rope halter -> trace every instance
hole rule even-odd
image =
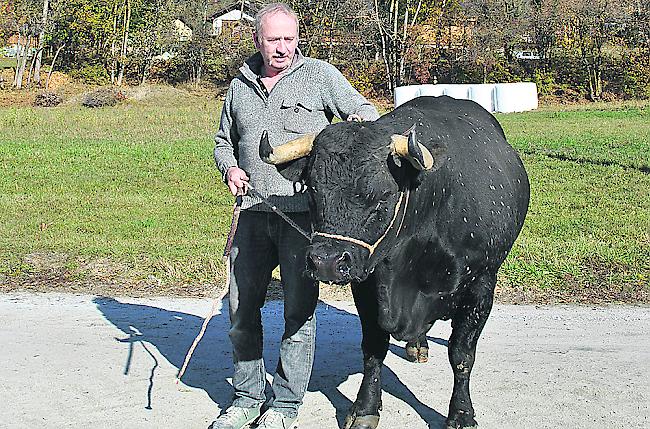
[[[374,244],[370,244],[362,240],[340,235],[316,231],[314,231],[313,236],[321,236],[332,239],[349,242],[369,250],[369,256],[372,256],[379,245],[384,239],[386,237],[393,226],[398,216],[403,202],[404,206],[402,213],[402,216],[395,236],[398,236],[405,218],[409,195],[409,191],[407,190],[404,192],[400,192],[400,196],[396,204],[393,217],[387,228]]]

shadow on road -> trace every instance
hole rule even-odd
[[[150,409],[155,406],[155,398],[151,397],[158,362],[148,345],[155,347],[175,368],[180,368],[186,353],[205,319],[194,315],[145,305],[120,302],[114,298],[98,297],[93,300],[106,319],[124,333],[125,337],[115,339],[129,348],[124,368],[124,375],[129,373],[134,347],[142,347],[151,358],[151,368],[145,408]],[[361,332],[358,316],[320,302],[316,312],[318,324],[316,352],[313,374],[307,390],[323,393],[335,408],[338,422],[341,427],[352,402],[339,391],[338,387],[354,374],[362,373]],[[221,313],[213,317],[205,334],[195,351],[183,379],[185,385],[204,390],[221,410],[230,405],[233,390],[229,381],[233,371],[230,342],[228,336],[229,327],[227,301]],[[276,367],[283,326],[282,305],[281,301],[269,301],[262,310],[264,329],[264,354],[267,371],[271,371]],[[443,428],[445,419],[443,415],[419,401],[390,368],[383,366],[383,390],[409,404],[433,429]],[[446,340],[429,337],[431,347],[445,346]],[[401,357],[405,357],[403,348],[391,345],[390,351]]]

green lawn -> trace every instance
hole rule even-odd
[[[498,116],[512,145],[521,153],[531,179],[531,205],[524,230],[504,268],[507,279],[523,287],[587,289],[596,297],[602,289],[603,297],[618,292],[648,291],[650,263],[650,109],[647,105],[613,110],[540,111]]]
[[[0,108],[0,273],[14,279],[38,270],[29,254],[63,254],[69,272],[84,277],[89,261],[109,261],[128,270],[128,277],[135,280],[153,275],[162,282],[191,284],[214,281],[214,276],[222,276],[221,254],[229,224],[232,199],[221,184],[210,154],[220,106],[214,99],[178,95],[146,101],[131,101],[118,107],[93,110],[66,105],[54,109]],[[530,175],[532,191],[531,205],[525,229],[502,270],[501,283],[504,288],[541,291],[584,292],[619,297],[615,292],[647,292],[650,273],[650,109],[644,105],[605,110],[541,111],[497,116],[512,143],[520,152]]]
[[[16,66],[16,58],[9,57],[0,57],[0,70],[4,69],[5,68],[12,68]]]

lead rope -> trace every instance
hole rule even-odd
[[[262,203],[263,203],[284,220],[298,232],[303,236],[310,242],[312,241],[312,235],[308,233],[304,230],[284,213],[271,203],[265,198],[248,182],[247,187],[249,192],[254,196],[260,199]]]
[[[176,378],[175,383],[179,383],[188,365],[194,351],[203,336],[212,317],[217,313],[222,300],[223,300],[229,291],[230,279],[230,254],[238,223],[241,210],[242,200],[242,195],[238,194],[233,208],[233,212],[230,229],[227,239],[222,258],[226,267],[226,275],[225,286],[219,296],[214,301],[209,314],[205,319],[199,332],[188,351],[183,364]]]

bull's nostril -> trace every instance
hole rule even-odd
[[[306,260],[307,258],[307,269],[310,271],[316,271],[317,267],[317,263],[316,260],[320,260],[321,258],[312,254],[308,254]]]
[[[336,263],[336,268],[339,273],[345,276],[349,275],[350,271],[351,261],[351,256],[349,252],[346,251],[342,253],[342,254],[338,259]]]

